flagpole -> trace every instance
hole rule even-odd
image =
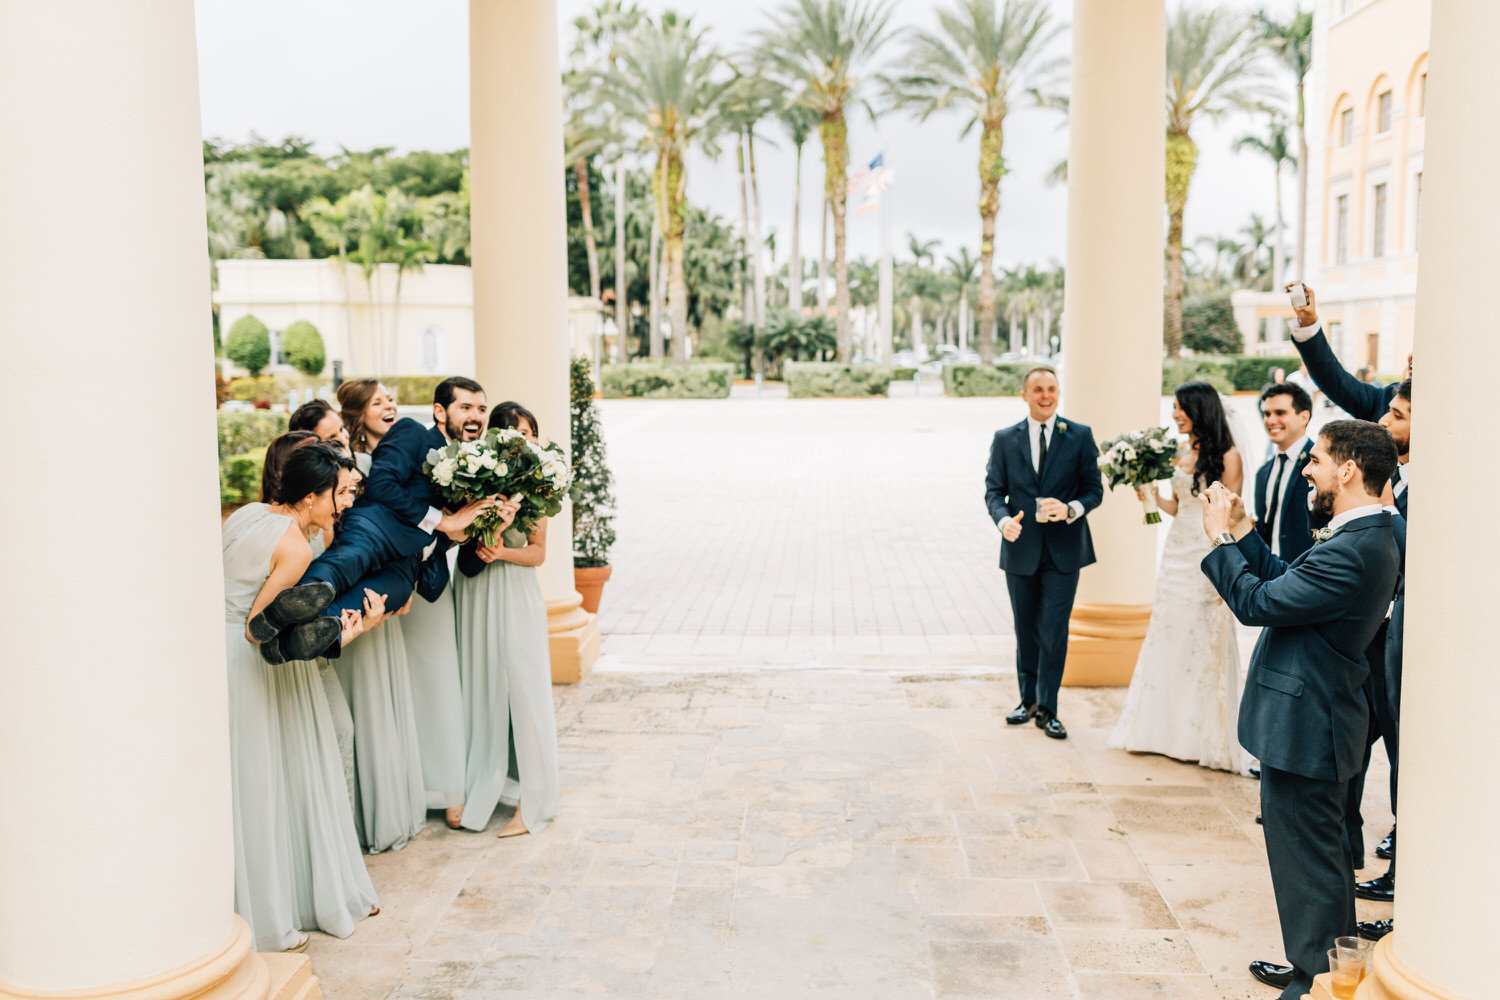
[[[878,360],[889,365],[893,356],[893,200],[892,189],[888,188],[881,194],[881,255],[879,267],[879,337]]]

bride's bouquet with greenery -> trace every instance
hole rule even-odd
[[[1167,428],[1153,427],[1144,430],[1126,433],[1115,439],[1106,442],[1097,461],[1098,467],[1112,489],[1120,485],[1127,485],[1134,488],[1146,487],[1144,524],[1155,524],[1161,521],[1154,484],[1159,481],[1172,478],[1174,468],[1173,464],[1178,445]]]
[[[502,495],[518,501],[521,509],[503,537],[515,545],[521,545],[541,517],[557,515],[571,485],[571,471],[560,445],[535,445],[514,429],[491,429],[475,441],[456,442],[428,452],[423,470],[447,502],[459,506],[479,499]],[[495,546],[499,532],[500,513],[488,509],[475,518],[469,530],[486,548]]]

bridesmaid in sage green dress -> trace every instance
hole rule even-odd
[[[402,623],[397,612],[382,619],[383,625],[342,653],[336,662],[336,670],[355,724],[355,773],[354,820],[361,842],[370,854],[401,848],[422,830],[426,821],[426,797]],[[368,474],[370,456],[396,417],[395,403],[387,390],[376,378],[348,380],[337,391],[360,473]]]
[[[335,495],[343,472],[335,455],[323,448],[309,449],[289,461],[271,504],[250,504],[231,515],[221,527],[224,570],[235,869],[235,910],[251,927],[256,951],[300,950],[309,940],[298,928],[298,910],[294,887],[294,861],[275,675],[277,669],[263,660],[247,632],[246,621],[264,609],[283,590],[297,584],[313,557],[308,535],[315,529],[331,530],[336,510]],[[343,641],[353,640],[361,628],[359,616],[351,612],[344,617]]]
[[[453,588],[448,586],[432,604],[422,599],[413,600],[409,614],[402,621],[428,810],[444,810],[449,827],[458,828],[464,800],[465,755],[462,699]],[[458,550],[450,549],[446,556],[450,561],[450,578],[456,576],[454,561]]]
[[[340,938],[349,937],[358,921],[378,912],[378,899],[365,867],[350,808],[342,745],[345,739],[352,753],[352,723],[341,691],[331,703],[321,671],[327,660],[291,660],[272,668],[283,765],[297,925],[304,931],[316,929]],[[277,489],[281,468],[291,451],[317,439],[305,432],[290,432],[270,444],[262,476],[262,501],[268,501]],[[341,513],[353,504],[357,479],[352,459],[341,449],[341,472],[335,494],[335,513]],[[324,550],[328,535],[316,529],[308,537],[314,559]]]
[[[458,555],[459,574],[454,581],[466,743],[466,791],[462,827],[481,832],[501,801],[518,806],[514,815],[499,835],[505,837],[541,831],[557,816],[560,783],[546,611],[537,569],[545,559],[547,522],[543,518],[522,548],[487,548],[470,541]],[[506,402],[491,412],[489,427],[514,427],[535,441],[538,429],[534,415],[517,404]]]

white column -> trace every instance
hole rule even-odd
[[[1098,441],[1157,423],[1160,391],[1165,146],[1163,117],[1165,30],[1163,0],[1075,0],[1070,117],[1065,359],[1061,413],[1090,425]],[[1121,488],[1089,517],[1099,563],[1082,572],[1073,622],[1068,664],[1068,683],[1121,683],[1128,679],[1145,626],[1154,583],[1155,533],[1142,525],[1142,510],[1132,491]]]
[[[32,990],[108,994],[124,982],[154,978],[162,1000],[237,982],[234,992],[265,991],[266,967],[248,954],[247,927],[234,916],[231,812],[212,370],[211,324],[193,4],[190,0],[144,0],[128,4],[0,0],[0,219],[0,357],[10,378],[1,399],[0,547],[6,568],[0,593],[0,998]]]
[[[1417,295],[1415,356],[1424,392],[1415,393],[1412,451],[1421,470],[1440,470],[1424,483],[1409,532],[1401,724],[1400,874],[1394,934],[1380,942],[1374,973],[1361,987],[1360,997],[1494,997],[1495,973],[1482,941],[1500,895],[1500,870],[1484,861],[1500,827],[1500,803],[1488,737],[1500,699],[1494,644],[1495,567],[1500,561],[1500,537],[1487,524],[1485,509],[1500,490],[1500,464],[1496,463],[1487,412],[1500,351],[1486,297],[1475,292],[1491,282],[1494,234],[1500,231],[1500,201],[1493,197],[1493,164],[1500,155],[1500,109],[1475,97],[1500,90],[1500,68],[1489,40],[1500,34],[1500,7],[1486,0],[1434,0],[1422,211],[1422,266]],[[1459,495],[1473,499],[1475,514],[1458,522],[1442,515],[1441,477],[1446,473]]]
[[[543,435],[566,446],[570,444],[565,197],[563,182],[563,129],[556,0],[470,0],[471,111],[471,210],[476,372],[492,406],[507,399],[521,402],[537,415]],[[597,655],[598,631],[574,587],[571,548],[571,510],[567,507],[549,523],[548,555],[540,574],[548,609],[555,680],[577,680]]]

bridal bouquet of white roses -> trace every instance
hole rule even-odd
[[[1171,478],[1174,470],[1173,463],[1177,450],[1177,443],[1166,428],[1155,427],[1124,434],[1113,440],[1106,442],[1096,463],[1111,489],[1122,484],[1134,487],[1146,487],[1144,524],[1155,524],[1161,521],[1154,485],[1158,481]]]
[[[476,441],[454,442],[442,448],[429,450],[423,470],[447,502],[457,505],[500,494],[518,502],[521,507],[504,536],[512,545],[522,545],[541,517],[557,515],[571,485],[571,469],[561,448],[557,444],[535,445],[515,429],[491,429]],[[486,548],[495,546],[499,533],[499,514],[490,508],[475,518],[469,530]]]

